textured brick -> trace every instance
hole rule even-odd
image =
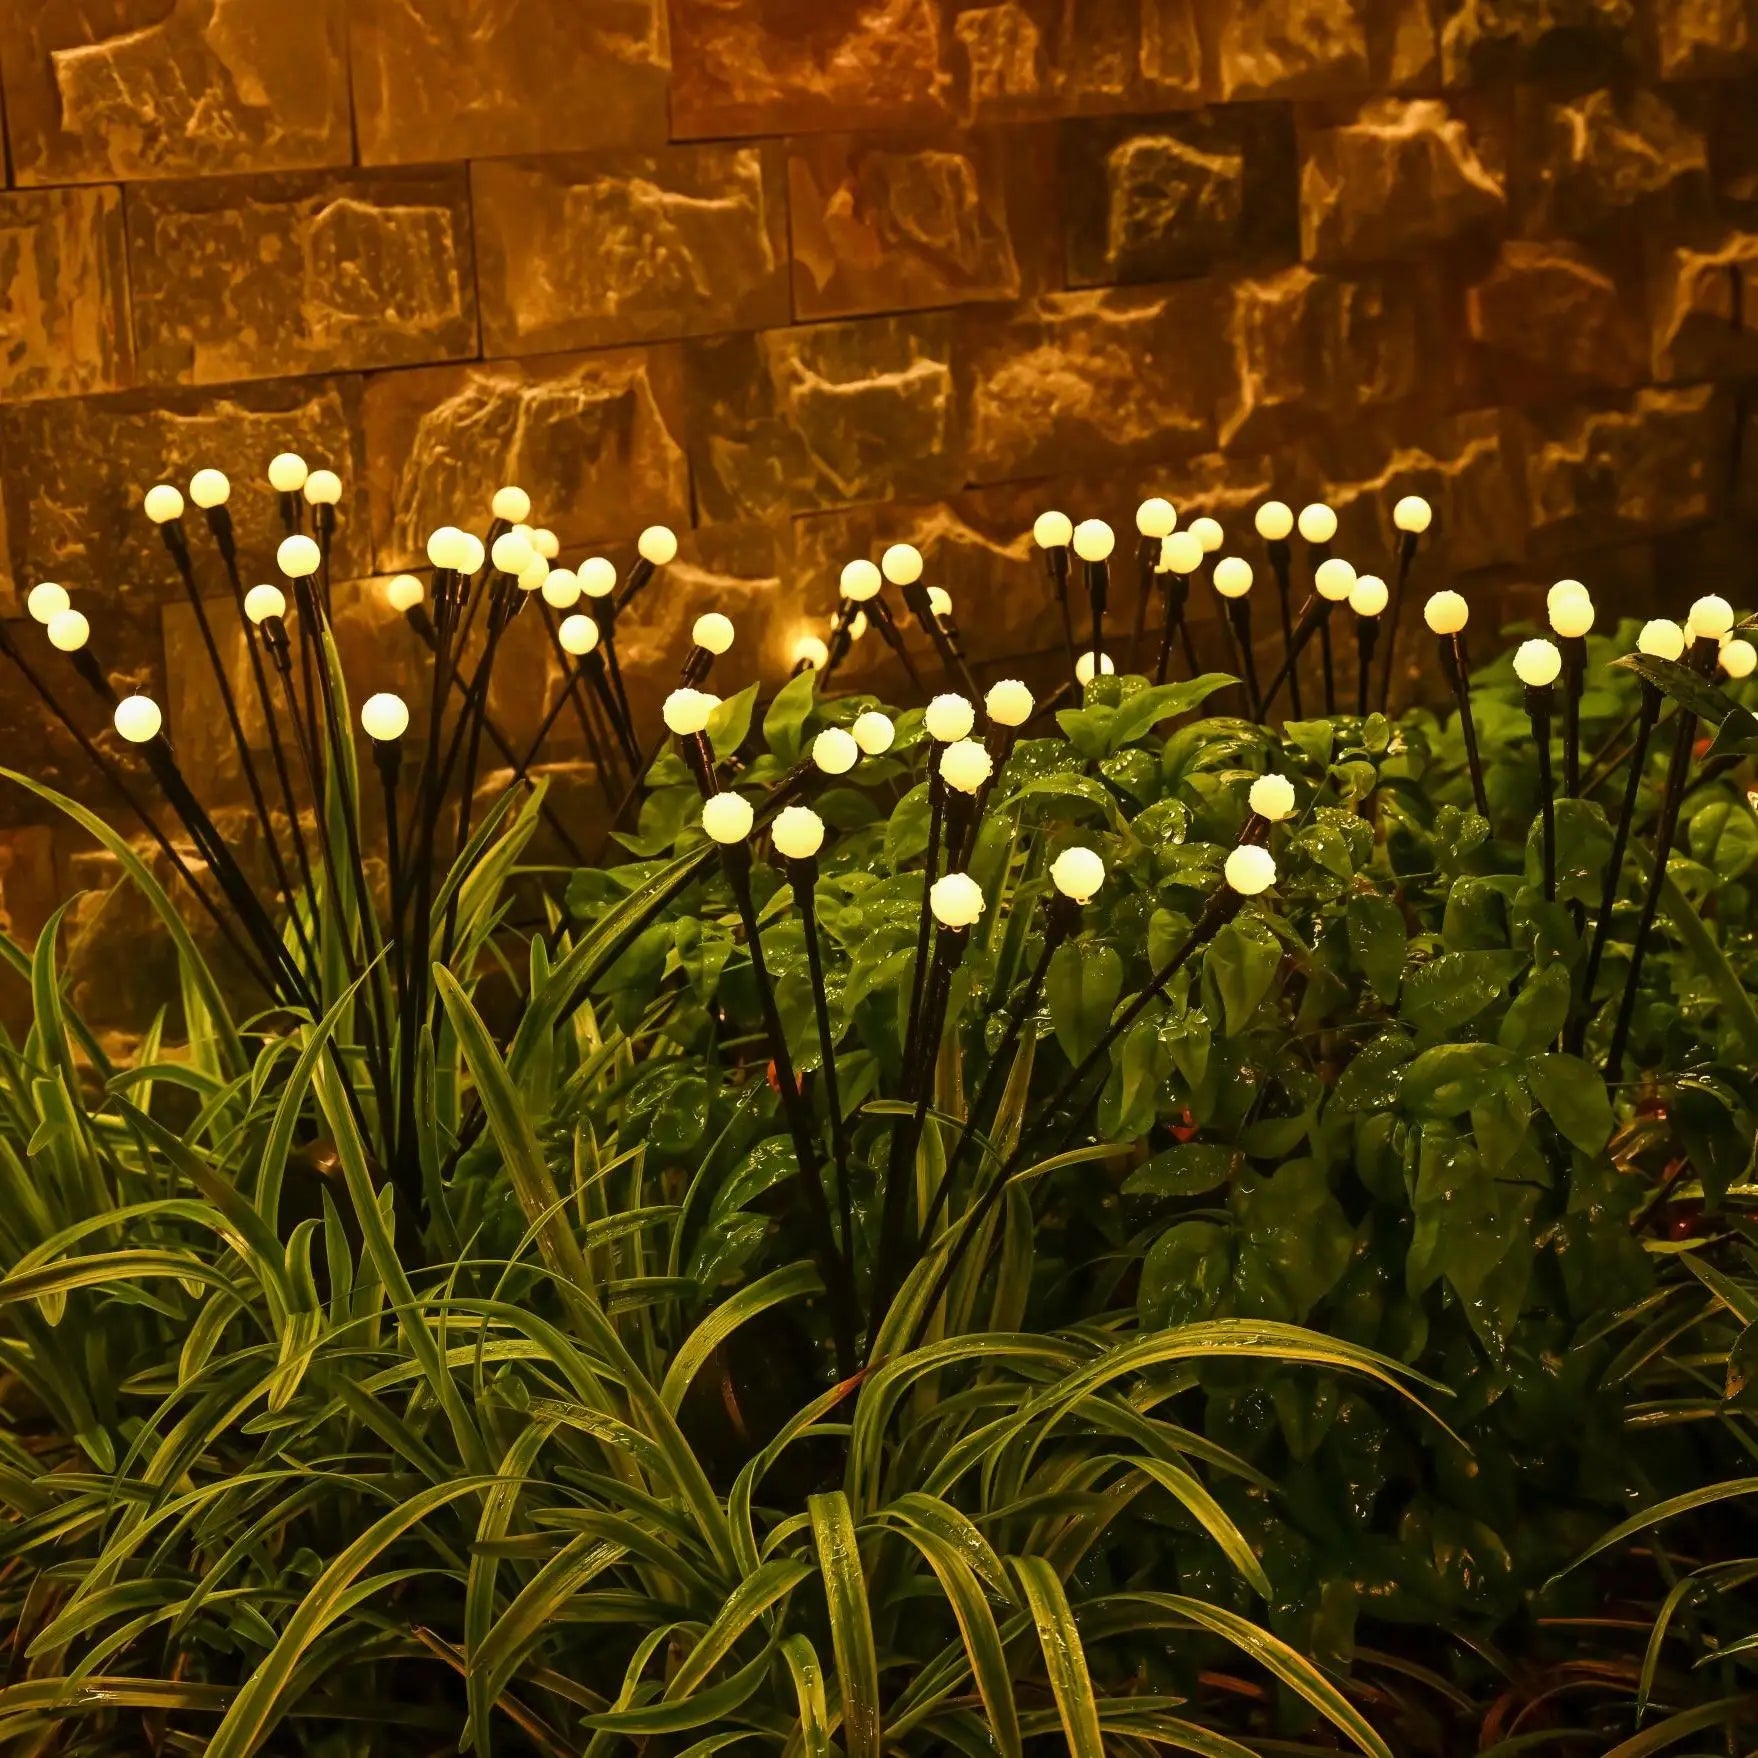
[[[0,195],[0,401],[46,396],[79,395],[122,388],[129,382],[132,368],[121,198],[117,189],[51,189]]]
[[[0,59],[15,177],[21,184],[151,178],[347,164],[351,156],[344,0],[289,5],[283,0],[213,0],[168,6],[161,0],[4,0],[0,5]]]
[[[678,147],[656,151],[487,161],[471,167],[486,351],[492,355],[554,351],[783,324],[789,317],[786,262],[787,219],[779,148],[755,144]]]
[[[1710,248],[1676,247],[1663,262],[1652,294],[1654,322],[1653,367],[1655,378],[1666,380],[1749,376],[1758,371],[1758,252],[1758,234],[1735,234]]]
[[[1645,377],[1645,352],[1640,326],[1627,308],[1615,277],[1571,245],[1508,241],[1492,271],[1469,291],[1467,308],[1471,338],[1497,354],[1509,369],[1507,389],[1510,399],[1533,399],[1550,380],[1574,380],[1626,388]]]
[[[1668,79],[1686,79],[1749,72],[1753,64],[1754,30],[1749,0],[1661,0],[1654,6],[1654,23],[1660,71]]]
[[[1460,85],[1518,74],[1534,77],[1563,76],[1578,82],[1611,77],[1626,71],[1640,49],[1635,0],[1466,0],[1448,7],[1441,34],[1442,68],[1448,85]]]
[[[1651,213],[1673,223],[1707,212],[1708,146],[1704,129],[1680,110],[1670,97],[1643,90],[1619,94],[1601,90],[1542,107],[1528,127],[1533,173],[1525,223],[1529,230],[1584,235],[1628,226],[1632,217]]]
[[[137,343],[142,377],[201,385],[289,374],[388,366],[462,357],[476,350],[476,318],[467,187],[462,167],[437,171],[309,173],[243,180],[156,184],[129,190],[127,212]]]

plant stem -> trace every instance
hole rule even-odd
[[[1397,565],[1390,598],[1380,680],[1379,705],[1382,713],[1389,712],[1389,696],[1402,611],[1407,585],[1418,543],[1418,535],[1412,532],[1402,532],[1400,536],[1397,553]]]
[[[1585,685],[1586,663],[1585,637],[1558,635],[1557,642],[1563,662],[1562,685],[1563,735],[1563,787],[1566,798],[1578,797],[1581,790],[1580,731],[1579,704]]]
[[[1284,669],[1288,674],[1291,709],[1296,720],[1302,716],[1299,676],[1292,668],[1296,655],[1291,582],[1291,548],[1287,538],[1266,540],[1266,551],[1276,583],[1281,626],[1284,639]],[[1271,708],[1278,684],[1274,682],[1261,701],[1266,714]]]
[[[1070,552],[1067,545],[1055,545],[1043,549],[1045,569],[1059,613],[1069,673],[1074,674],[1077,657],[1069,599]]]
[[[849,1182],[850,1151],[837,1078],[835,1037],[832,1029],[815,897],[818,869],[816,857],[788,861],[787,872],[803,927],[820,1049],[821,1063],[836,1173],[844,1260],[852,1268],[854,1258],[852,1199]]]
[[[1375,616],[1358,616],[1356,625],[1357,645],[1357,703],[1356,710],[1358,718],[1365,719],[1369,711],[1371,665],[1377,640],[1380,633],[1381,618]]]
[[[1543,894],[1547,902],[1556,902],[1557,891],[1554,782],[1550,744],[1554,685],[1526,687],[1526,705],[1536,752],[1542,831]]]
[[[1315,595],[1303,607],[1290,635],[1287,649],[1282,663],[1266,690],[1263,699],[1266,714],[1271,710],[1284,682],[1289,683],[1291,704],[1297,717],[1299,710],[1297,665],[1300,655],[1316,631],[1327,625],[1332,606],[1331,601]]]
[[[1487,818],[1489,814],[1483,771],[1470,695],[1468,658],[1463,632],[1439,637],[1441,661],[1453,688],[1460,719],[1461,735],[1465,749],[1475,805],[1479,813]]]

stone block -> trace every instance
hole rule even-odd
[[[667,49],[663,0],[504,0],[490,7],[475,0],[360,0],[349,9],[349,49],[361,164],[413,163],[662,144],[667,136]]]
[[[133,374],[121,193],[112,187],[0,193],[0,402],[43,396],[74,396],[125,388]]]
[[[1055,183],[1055,140],[1050,130],[1017,127],[928,136],[909,134],[807,136],[790,143],[788,165],[795,315],[812,319],[1017,297],[1043,290],[1055,273],[1055,210],[1047,194]]]
[[[1467,124],[1441,101],[1382,99],[1367,104],[1353,123],[1315,130],[1305,139],[1301,179],[1301,254],[1309,261],[1331,263],[1372,261],[1411,256],[1501,221],[1506,207],[1505,179],[1481,157]]]
[[[1219,5],[1213,12],[1220,97],[1227,101],[1274,97],[1321,97],[1364,91],[1370,79],[1368,8],[1364,0],[1246,0],[1241,4]]]
[[[1666,79],[1687,79],[1733,75],[1750,72],[1754,62],[1754,22],[1749,0],[1656,0],[1653,14],[1659,70]]]
[[[1626,74],[1639,62],[1640,38],[1635,0],[1446,0],[1441,31],[1442,75],[1449,86],[1483,83],[1513,76],[1532,78],[1560,77],[1580,85]]]
[[[428,533],[444,523],[484,528],[493,491],[505,483],[519,483],[533,496],[533,520],[549,526],[568,544],[636,530],[653,521],[685,526],[691,517],[688,471],[681,439],[681,361],[675,349],[657,346],[470,366],[424,368],[370,378],[364,398],[364,431],[373,487],[373,553],[379,573],[421,565]]]
[[[7,0],[0,7],[0,64],[15,180],[21,184],[130,180],[348,164],[351,154],[345,0],[318,0],[295,6],[280,0],[210,0],[166,5],[162,0],[66,0],[51,6],[35,0]]]
[[[1494,355],[1493,369],[1504,379],[1508,401],[1534,401],[1557,389],[1585,383],[1625,389],[1645,378],[1645,351],[1640,325],[1628,307],[1615,277],[1572,244],[1509,240],[1492,270],[1469,290],[1466,307],[1469,335]]]
[[[1069,282],[1076,285],[1155,281],[1206,272],[1220,263],[1292,258],[1298,247],[1294,134],[1290,114],[1282,106],[1239,106],[1152,118],[1109,119],[1068,123],[1063,132],[1062,174]]]
[[[1598,90],[1552,104],[1541,104],[1526,118],[1524,156],[1531,162],[1522,223],[1529,232],[1586,235],[1625,227],[1633,216],[1652,215],[1672,223],[1707,211],[1709,154],[1706,132],[1673,95],[1638,89],[1626,93]]]
[[[1653,372],[1661,380],[1749,377],[1758,372],[1758,234],[1737,233],[1711,247],[1677,246],[1662,260],[1653,290]]]
[[[787,285],[787,209],[777,144],[676,146],[647,152],[489,160],[471,167],[485,352],[496,355],[568,350],[785,324],[790,316]]]
[[[690,397],[689,433],[699,501],[709,519],[763,518],[795,510],[898,496],[915,499],[956,488],[963,481],[964,447],[953,361],[953,320],[944,314],[819,325],[687,344]]]
[[[37,935],[60,901],[52,827],[40,824],[0,832],[0,931],[28,951]]]
[[[476,311],[468,188],[462,167],[436,170],[302,173],[235,181],[168,182],[129,189],[126,210],[141,376],[164,382],[203,384],[460,358],[476,351]]]

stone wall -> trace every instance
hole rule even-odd
[[[1050,637],[1025,530],[1045,503],[1127,522],[1144,491],[1241,528],[1255,499],[1327,494],[1344,513],[1343,552],[1381,566],[1392,490],[1432,497],[1438,538],[1423,566],[1520,596],[1570,571],[1626,606],[1676,604],[1709,572],[1742,595],[1746,376],[1758,367],[1758,317],[1743,280],[1758,257],[1758,21],[1740,0],[411,0],[0,0],[7,189],[0,191],[0,613],[24,642],[23,591],[57,577],[93,617],[104,664],[165,694],[179,745],[222,768],[187,609],[137,503],[147,483],[218,463],[266,566],[268,455],[291,446],[345,478],[340,572],[361,583],[414,562],[433,523],[480,521],[496,484],[522,482],[573,558],[588,544],[620,556],[647,520],[679,527],[684,559],[630,641],[654,653],[711,601],[742,619],[738,665],[779,664],[807,619],[823,618],[842,559],[897,536],[923,543],[979,658],[1041,648]],[[0,889],[21,919],[68,871],[29,800],[1,794]],[[407,685],[412,658],[369,584],[344,586],[345,631],[362,688]],[[86,786],[79,758],[8,674],[0,682],[0,749],[51,779]],[[506,683],[505,715],[529,713],[541,649]]]

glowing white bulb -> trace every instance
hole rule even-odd
[[[878,567],[867,559],[856,559],[847,563],[841,571],[840,586],[842,596],[857,603],[865,603],[877,596],[883,586],[883,577]]]
[[[551,570],[549,562],[541,555],[533,554],[530,560],[517,576],[517,583],[520,590],[529,593],[540,590],[546,582]]]
[[[1092,653],[1089,649],[1078,657],[1075,670],[1077,681],[1084,686],[1092,682],[1095,675],[1095,667]],[[1115,674],[1115,665],[1109,654],[1100,654],[1097,675],[1110,676]]]
[[[975,723],[975,708],[968,699],[956,693],[944,693],[933,698],[925,713],[925,725],[930,737],[943,744],[948,744],[968,736]]]
[[[1254,525],[1259,537],[1267,541],[1281,541],[1288,537],[1294,526],[1294,514],[1288,504],[1272,499],[1259,507],[1254,516]]]
[[[229,499],[230,489],[229,479],[218,469],[204,468],[198,470],[192,475],[189,486],[189,497],[197,507],[205,510],[225,505]]]
[[[947,785],[961,792],[973,794],[987,782],[993,772],[993,761],[983,743],[967,738],[950,743],[942,753],[939,765],[940,775]]]
[[[1082,905],[1088,902],[1102,887],[1107,872],[1100,856],[1091,849],[1077,846],[1066,849],[1055,859],[1049,870],[1052,883],[1061,894]]]
[[[513,523],[508,529],[515,532],[535,549],[535,529],[528,523],[520,521]]]
[[[1275,860],[1268,849],[1254,844],[1236,846],[1227,856],[1224,866],[1224,874],[1227,884],[1237,893],[1246,897],[1259,895],[1275,883],[1277,872]]]
[[[400,696],[389,692],[381,692],[368,697],[362,705],[360,716],[362,728],[371,739],[380,742],[395,740],[401,737],[408,728],[410,716],[407,704]]]
[[[718,704],[719,698],[688,686],[671,691],[663,704],[662,717],[668,730],[677,736],[689,736],[701,733],[706,729],[711,713]]]
[[[342,488],[341,480],[335,472],[325,469],[318,469],[309,473],[303,486],[304,498],[312,505],[336,505],[341,498]]]
[[[895,735],[894,725],[890,718],[878,710],[867,710],[860,714],[853,723],[851,733],[860,751],[869,756],[881,755],[891,748]]]
[[[1200,567],[1205,553],[1200,539],[1192,529],[1173,532],[1162,540],[1159,570],[1184,576],[1192,574]]]
[[[284,452],[271,459],[267,469],[268,479],[272,488],[281,493],[293,493],[301,489],[307,479],[308,471],[305,461],[296,453]]]
[[[1469,606],[1461,594],[1451,590],[1443,590],[1432,595],[1424,606],[1424,620],[1432,632],[1439,636],[1446,636],[1458,633],[1466,627],[1469,616]]]
[[[1224,539],[1224,532],[1219,522],[1212,517],[1202,516],[1192,521],[1189,529],[1197,538],[1205,555],[1219,548]]]
[[[1351,610],[1360,617],[1378,617],[1386,610],[1389,600],[1389,590],[1381,578],[1371,575],[1359,575],[1349,594],[1348,600]]]
[[[1338,526],[1337,517],[1333,509],[1324,503],[1311,503],[1301,509],[1297,523],[1301,537],[1310,543],[1324,543],[1334,539]]]
[[[1248,802],[1252,812],[1270,822],[1280,822],[1292,814],[1296,805],[1296,794],[1292,783],[1283,774],[1271,773],[1258,778],[1252,783],[1248,795]]]
[[[586,596],[593,598],[604,598],[616,590],[617,574],[613,563],[603,556],[592,556],[583,561],[577,572],[582,589]]]
[[[1073,532],[1073,545],[1076,555],[1086,562],[1095,563],[1105,560],[1113,553],[1115,537],[1111,527],[1104,520],[1090,519],[1081,522]]]
[[[558,638],[564,650],[574,657],[583,657],[595,649],[599,640],[599,628],[593,618],[584,614],[574,614],[563,619],[558,629]]]
[[[86,617],[76,610],[69,608],[60,612],[48,622],[46,630],[50,643],[61,652],[76,652],[85,646],[90,637],[90,626]]]
[[[750,802],[741,795],[729,792],[717,794],[704,801],[701,817],[702,827],[712,840],[724,846],[743,842],[750,834],[754,820],[754,811]]]
[[[1041,549],[1064,548],[1070,544],[1074,529],[1073,524],[1066,515],[1058,511],[1046,511],[1035,518],[1032,537]]]
[[[494,567],[503,574],[518,576],[535,556],[535,551],[527,538],[521,532],[509,531],[497,537],[492,547],[491,556]]]
[[[835,776],[844,774],[853,768],[859,757],[861,748],[851,733],[843,729],[832,727],[820,732],[814,740],[812,747],[812,759],[816,767],[824,773]]]
[[[1584,590],[1579,594],[1553,599],[1549,606],[1549,618],[1552,629],[1557,635],[1567,638],[1583,638],[1594,626],[1595,612],[1591,601]]]
[[[985,697],[985,711],[990,721],[1005,727],[1017,727],[1026,723],[1031,717],[1035,707],[1034,697],[1028,686],[1020,680],[1007,679],[999,681],[990,688]]]
[[[793,805],[783,809],[777,816],[771,828],[772,841],[777,852],[789,860],[805,860],[814,857],[822,847],[825,835],[824,820],[807,806]]]
[[[947,929],[961,930],[972,926],[984,913],[985,902],[981,888],[967,873],[950,872],[937,879],[930,890],[930,908],[937,922]]]
[[[1588,597],[1588,590],[1582,582],[1572,579],[1564,579],[1556,582],[1548,589],[1546,598],[1547,614],[1554,613],[1559,604],[1574,600]]]
[[[27,610],[32,618],[45,626],[57,615],[69,608],[70,597],[63,587],[53,582],[43,582],[32,588],[27,598]]]
[[[558,610],[570,610],[581,596],[581,587],[577,576],[573,570],[565,568],[551,568],[542,583],[541,590],[545,603]]]
[[[1541,688],[1554,684],[1561,671],[1561,653],[1554,643],[1541,637],[1522,642],[1516,652],[1513,663],[1517,678],[1530,688]]]
[[[149,489],[144,498],[144,510],[149,520],[159,525],[178,519],[184,510],[184,500],[182,494],[171,484],[158,484]]]
[[[847,631],[851,642],[856,642],[863,638],[868,631],[869,626],[868,617],[864,611],[857,611],[847,625]]]
[[[673,561],[678,552],[678,541],[675,535],[669,528],[662,525],[652,525],[643,530],[637,541],[637,550],[642,559],[654,566],[664,566]]]
[[[1735,614],[1727,600],[1717,595],[1708,595],[1695,601],[1690,610],[1687,628],[1693,638],[1719,640],[1728,634],[1734,626]]]
[[[437,569],[450,570],[454,568],[458,553],[456,540],[463,535],[455,526],[443,525],[431,532],[425,546],[425,551],[431,565]]]
[[[927,592],[930,610],[936,618],[943,619],[950,616],[953,607],[951,595],[945,588],[938,586],[929,586]]]
[[[553,530],[545,527],[538,527],[528,530],[528,539],[537,555],[548,561],[553,561],[559,553],[560,545],[559,538]]]
[[[423,601],[426,589],[415,575],[404,573],[394,577],[385,585],[385,596],[391,608],[400,613],[408,611]]]
[[[162,711],[154,700],[143,694],[134,694],[122,699],[116,706],[113,716],[113,723],[118,734],[129,743],[143,744],[159,736],[163,723]]]
[[[507,485],[496,491],[491,499],[491,509],[495,518],[511,523],[528,521],[532,505],[530,495],[517,485]]]
[[[1314,586],[1319,596],[1334,604],[1348,600],[1356,584],[1358,576],[1351,563],[1339,557],[1330,557],[1319,565],[1314,575]]]
[[[1422,496],[1408,495],[1399,499],[1393,510],[1394,525],[1399,531],[1418,536],[1429,528],[1433,515],[1431,506]]]
[[[924,570],[923,557],[915,547],[906,543],[890,545],[883,553],[880,566],[884,578],[901,587],[913,584],[919,580]]]
[[[735,631],[731,620],[721,613],[711,612],[698,617],[692,626],[692,639],[695,645],[715,655],[725,654],[734,643]]]
[[[469,531],[457,531],[454,541],[454,561],[455,571],[464,576],[473,576],[482,569],[485,558],[485,548],[482,540]]]
[[[321,564],[321,553],[318,545],[312,538],[296,533],[283,539],[277,549],[277,563],[281,571],[290,579],[307,578],[317,573]]]
[[[1215,565],[1213,577],[1216,590],[1224,597],[1231,599],[1241,598],[1249,592],[1254,577],[1251,565],[1241,556],[1228,556],[1220,559]]]
[[[829,661],[829,650],[827,644],[818,636],[809,632],[797,637],[792,650],[792,662],[796,667],[801,666],[814,671],[823,669]]]
[[[1176,528],[1176,513],[1172,504],[1162,497],[1152,497],[1143,501],[1137,510],[1136,521],[1138,533],[1145,538],[1162,539]]]
[[[1725,640],[1719,650],[1719,665],[1728,677],[1735,680],[1742,680],[1749,677],[1758,666],[1758,648],[1745,638],[1733,637]],[[51,626],[51,639],[54,634]]]
[[[253,624],[260,625],[271,617],[278,618],[286,616],[287,600],[281,589],[274,585],[265,583],[252,586],[245,595],[244,604],[245,615]]]
[[[1654,619],[1645,623],[1638,637],[1638,649],[1643,654],[1677,662],[1683,653],[1686,640],[1685,633],[1679,624],[1668,619]]]

